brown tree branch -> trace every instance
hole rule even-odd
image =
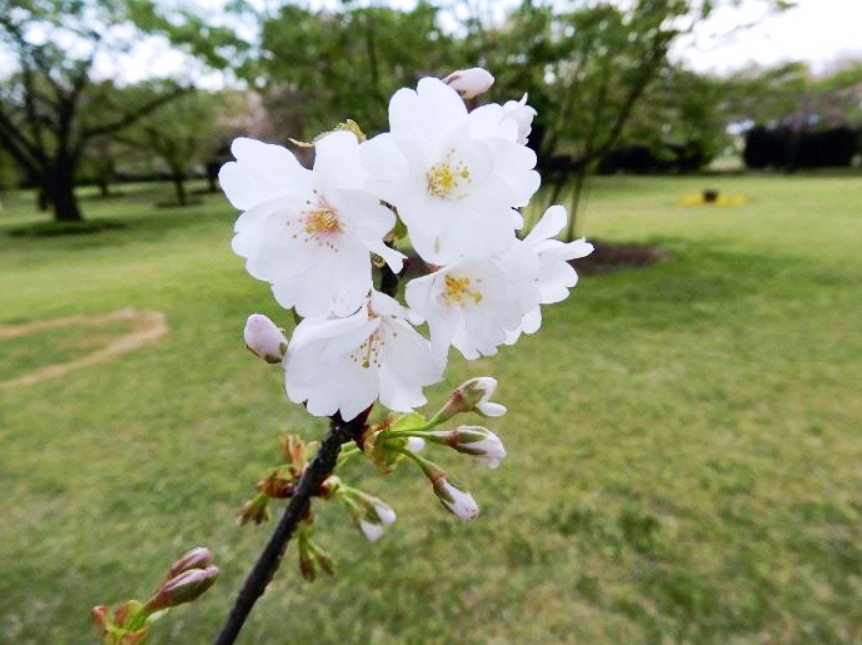
[[[91,138],[102,135],[110,134],[134,123],[138,120],[151,113],[163,105],[182,95],[192,91],[193,87],[181,87],[175,88],[171,91],[161,96],[147,102],[138,108],[125,114],[121,117],[98,126],[87,128],[81,132],[79,146],[81,146]]]
[[[359,438],[371,407],[356,418],[345,423],[338,414],[332,417],[328,433],[310,464],[303,474],[288,505],[259,558],[248,575],[223,626],[214,641],[214,645],[229,645],[234,643],[256,602],[263,594],[279,567],[289,541],[308,510],[311,498],[319,491],[321,485],[333,472],[343,443]]]

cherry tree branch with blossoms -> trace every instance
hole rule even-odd
[[[497,418],[507,409],[490,400],[498,383],[490,376],[471,379],[452,392],[444,405],[428,419],[416,410],[428,403],[423,389],[442,380],[451,346],[469,361],[492,354],[541,327],[541,306],[564,300],[578,279],[569,261],[589,254],[593,247],[582,239],[568,244],[555,239],[568,220],[563,206],[553,205],[523,239],[515,233],[525,225],[521,212],[541,186],[534,152],[526,145],[535,113],[526,98],[467,109],[494,82],[487,70],[471,69],[458,71],[444,79],[422,78],[416,88],[399,89],[389,102],[389,130],[369,139],[350,121],[314,140],[314,167],[305,169],[288,149],[243,137],[233,142],[235,160],[222,167],[219,180],[229,201],[240,210],[232,246],[252,276],[270,284],[275,301],[300,319],[288,340],[275,323],[258,313],[248,317],[245,344],[265,361],[283,366],[286,396],[313,416],[330,418],[329,432],[319,445],[290,436],[282,439],[282,460],[257,485],[255,494],[240,511],[239,522],[258,524],[268,519],[270,502],[289,499],[278,524],[249,575],[215,643],[232,643],[277,570],[289,540],[297,537],[301,574],[310,581],[321,571],[332,573],[332,558],[313,540],[313,500],[341,503],[365,538],[377,541],[397,516],[385,502],[345,483],[338,474],[340,463],[362,454],[385,475],[401,464],[413,464],[426,477],[443,508],[463,520],[474,519],[480,512],[475,498],[421,450],[442,445],[494,468],[507,455],[502,440],[480,424],[443,427],[456,415],[470,413]],[[408,258],[397,247],[408,240],[428,272],[407,282],[399,303],[399,277]],[[418,329],[427,324],[428,339]]]

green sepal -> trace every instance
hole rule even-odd
[[[428,422],[425,416],[417,412],[413,412],[408,414],[403,415],[391,424],[390,429],[393,431],[404,431],[424,429],[427,426]]]
[[[123,603],[117,610],[115,614],[115,620],[117,625],[125,630],[131,631],[135,631],[145,626],[149,614],[144,609],[144,605],[140,601],[134,600],[130,600]]]
[[[389,235],[393,242],[406,238],[408,234],[407,227],[403,222],[400,217],[396,217],[396,222],[394,227]]]

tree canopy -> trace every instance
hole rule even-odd
[[[198,30],[193,39],[189,32],[189,24],[197,24],[194,19],[183,21],[180,27],[159,14],[152,2],[133,0],[119,3],[108,0],[0,0],[0,51],[15,63],[12,71],[0,81],[0,144],[22,169],[53,206],[55,220],[78,221],[82,216],[74,191],[75,174],[87,146],[96,139],[120,130],[185,92],[187,88],[174,83],[166,84],[163,92],[141,103],[130,104],[120,99],[111,82],[96,80],[93,65],[104,54],[117,55],[129,49],[141,33],[164,33],[177,42],[195,43],[189,48],[199,55],[214,61],[219,61],[216,43],[228,44],[235,42],[228,38],[215,38],[212,32]]]

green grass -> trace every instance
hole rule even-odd
[[[491,472],[454,455],[437,455],[478,498],[483,514],[475,523],[461,523],[441,511],[420,476],[405,468],[384,479],[360,462],[348,475],[395,506],[400,518],[391,532],[374,545],[366,543],[338,508],[319,508],[317,537],[341,561],[338,577],[302,584],[292,551],[243,633],[245,643],[444,642],[848,642],[862,640],[862,434],[862,353],[860,285],[862,278],[862,177],[761,177],[605,178],[594,183],[580,227],[590,238],[659,244],[672,258],[651,268],[584,277],[567,303],[546,309],[543,330],[493,358],[469,363],[453,356],[446,383],[428,390],[433,403],[469,375],[494,374],[511,413],[493,423],[511,453],[500,469]],[[141,187],[116,200],[86,200],[88,215],[124,223],[126,228],[70,237],[9,237],[7,231],[39,221],[26,195],[4,195],[0,224],[0,325],[77,314],[99,314],[127,307],[166,311],[171,332],[158,344],[50,382],[0,391],[0,642],[95,642],[87,611],[96,604],[146,596],[168,563],[194,544],[210,545],[224,574],[201,603],[175,611],[155,631],[155,643],[209,643],[270,529],[235,526],[233,515],[277,452],[277,435],[286,429],[315,438],[325,427],[285,400],[279,371],[255,359],[241,344],[246,314],[257,310],[286,322],[264,286],[247,276],[228,248],[234,212],[218,195],[186,210],[154,209],[168,188]],[[87,351],[69,339],[32,336],[28,358],[20,341],[0,341],[7,372],[32,368],[52,353]],[[708,185],[750,200],[735,208],[685,208],[675,201]]]

